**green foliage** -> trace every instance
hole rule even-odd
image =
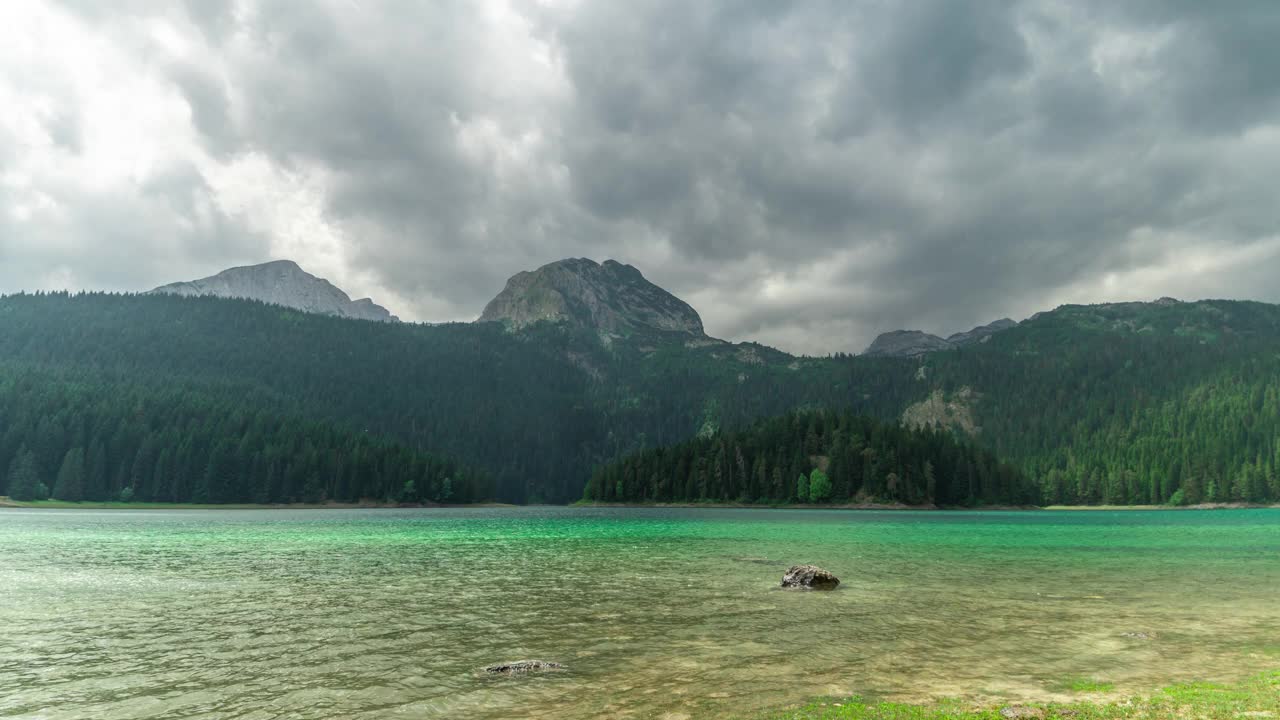
[[[1180,502],[1271,502],[1279,499],[1280,435],[1280,307],[1249,302],[1207,301],[1195,303],[1067,306],[1028,321],[973,348],[928,357],[931,380],[946,390],[969,386],[981,392],[974,409],[981,441],[1040,481],[1046,504],[1163,504],[1181,490]]]
[[[832,490],[832,484],[830,478],[820,469],[814,469],[810,475],[809,481],[808,496],[810,502],[815,503],[821,503],[825,502],[830,498]]]
[[[43,499],[39,490],[41,483],[39,478],[35,455],[23,445],[13,457],[9,465],[9,470],[7,478],[7,495],[15,500],[24,501]]]
[[[473,492],[469,473],[452,477],[457,502],[476,496],[511,502],[580,498],[593,469],[647,449],[738,432],[763,418],[821,406],[894,423],[907,407],[940,391],[949,399],[970,387],[974,442],[1011,463],[1036,485],[1026,497],[1062,504],[1160,504],[1181,493],[1183,503],[1280,501],[1280,307],[1229,301],[1063,307],[967,348],[911,359],[851,357],[797,358],[754,344],[688,343],[688,335],[638,332],[604,345],[595,334],[543,323],[513,334],[494,323],[427,326],[369,323],[290,312],[243,300],[57,293],[0,297],[0,364],[13,373],[36,369],[110,394],[117,386],[152,399],[193,392],[223,418],[303,418],[483,470],[492,490]],[[9,463],[22,443],[28,444],[47,483],[56,478],[67,449],[85,449],[85,497],[105,497],[127,485],[150,497],[191,457],[181,449],[212,418],[192,410],[190,421],[120,457],[112,432],[65,442],[54,418],[36,418],[8,438],[0,416],[0,463]],[[790,456],[745,459],[709,457],[674,474],[690,485],[660,490],[666,497],[715,498],[726,477],[752,476],[755,489],[734,485],[742,498],[791,499],[797,475],[810,471],[809,428]],[[222,465],[241,455],[242,435],[227,438],[214,466],[181,467],[191,496],[212,499],[231,491],[251,501],[276,496],[287,468],[280,463],[251,471],[264,481],[242,489]],[[918,497],[944,496],[930,485],[951,486],[941,466],[878,474],[859,487],[872,497],[898,496],[903,485]],[[299,500],[329,496],[325,456],[301,450],[308,467],[287,479]],[[831,456],[832,500],[852,496],[847,484],[864,462],[842,450]],[[596,490],[601,497],[630,497],[638,479]],[[404,480],[390,488],[368,481],[378,499],[395,499]],[[416,483],[424,500],[438,490]],[[973,503],[992,495],[976,487]]]
[[[68,450],[65,455],[59,471],[52,495],[54,499],[72,502],[83,500],[84,496],[85,468],[85,450],[81,447],[76,447]]]
[[[212,387],[189,387],[176,382],[160,387],[124,381],[106,383],[97,373],[45,372],[0,366],[0,460],[11,468],[0,493],[22,501],[47,499],[49,492],[42,479],[56,473],[53,496],[58,500],[233,503],[346,502],[397,497],[403,488],[414,488],[412,501],[444,501],[461,492],[463,502],[491,499],[493,486],[486,475],[381,436],[352,430],[336,423],[302,419],[247,404],[243,395]]]
[[[1105,682],[1090,678],[1069,678],[1063,685],[1063,689],[1073,692],[1108,692],[1114,689],[1114,683]]]
[[[745,430],[695,438],[669,447],[640,451],[599,469],[588,484],[583,498],[588,501],[687,502],[703,500],[761,502],[877,502],[954,505],[1030,503],[1036,490],[1016,469],[997,461],[992,454],[962,442],[949,433],[931,429],[916,430],[847,413],[808,410],[761,421]],[[783,474],[798,477],[793,488],[774,487],[768,479]],[[829,473],[813,467],[808,476],[803,471],[822,458],[829,460]]]

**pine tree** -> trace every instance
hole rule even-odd
[[[35,455],[24,446],[15,457],[10,466],[8,477],[8,494],[13,500],[26,501],[41,499],[39,489],[41,484],[36,465]]]
[[[64,457],[54,485],[53,495],[55,499],[71,502],[78,502],[84,499],[85,471],[85,452],[83,448],[77,447],[67,451]]]

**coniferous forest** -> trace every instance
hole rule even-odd
[[[686,502],[728,500],[746,503],[829,503],[872,502],[930,505],[1028,504],[1036,501],[1039,495],[1018,470],[997,460],[992,454],[957,440],[952,433],[939,429],[912,429],[846,413],[814,411],[793,413],[759,422],[748,429],[699,438],[667,448],[642,451],[596,472],[586,487],[585,500],[611,502]]]
[[[755,457],[723,480],[688,489],[689,469],[623,486],[622,498],[788,499],[810,455],[829,457],[846,481],[826,470],[834,497],[950,503],[1019,501],[1078,504],[1275,502],[1280,495],[1280,306],[1228,301],[1069,306],[1046,312],[973,346],[916,358],[796,357],[756,344],[730,344],[666,332],[610,338],[546,322],[512,333],[498,323],[427,325],[373,323],[313,315],[250,301],[132,295],[51,293],[0,297],[0,494],[59,494],[73,495],[83,474],[83,497],[265,502],[315,500],[569,502],[582,498],[591,477],[695,438],[724,445],[758,421],[799,410],[830,412],[789,417],[823,418],[818,438],[827,443],[829,418],[875,418],[888,430],[900,422],[925,426],[925,435],[897,435],[909,455],[867,442],[902,465],[855,479],[851,463],[831,455],[838,433],[815,454],[786,443],[761,457],[771,487],[741,485],[754,471]],[[920,493],[925,459],[938,482],[941,462],[917,441],[938,429],[974,454],[976,466],[1017,468],[1016,479],[957,494],[948,475],[943,493]],[[603,499],[617,492],[617,479],[592,491]],[[784,487],[772,482],[775,468],[784,474]]]
[[[279,503],[374,500],[380,502],[470,502],[489,499],[494,491],[489,477],[388,439],[342,429],[333,424],[280,415],[247,404],[234,394],[172,388],[163,390],[116,384],[108,388],[90,378],[4,368],[0,380],[0,458],[7,459],[6,494],[16,500],[42,499],[107,501],[112,500],[171,503]]]

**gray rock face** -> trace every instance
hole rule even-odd
[[[310,313],[383,322],[399,322],[396,317],[370,299],[351,300],[347,294],[327,281],[305,272],[295,262],[283,260],[253,266],[232,268],[210,277],[192,281],[175,283],[156,288],[152,293],[188,296],[209,296],[257,300]]]
[[[865,351],[863,355],[878,357],[914,357],[932,352],[953,349],[953,345],[946,340],[937,336],[919,331],[909,330],[900,330],[880,334]]]
[[[798,565],[790,568],[783,577],[781,584],[783,588],[821,589],[827,590],[836,588],[841,582],[832,573],[819,567],[811,565]]]
[[[995,333],[1015,327],[1018,323],[1008,318],[1002,318],[986,325],[976,327],[969,331],[953,334],[945,339],[954,346],[963,346],[985,341],[989,337]]]
[[[637,268],[609,260],[600,265],[589,259],[568,259],[548,264],[532,272],[521,272],[509,279],[503,291],[486,306],[478,321],[502,321],[515,330],[541,321],[564,322],[607,333],[646,329],[682,332],[701,337],[704,333],[701,319],[693,308],[661,288],[647,281]]]
[[[968,331],[954,334],[944,339],[938,336],[920,331],[908,330],[901,330],[884,333],[877,337],[865,351],[864,355],[880,357],[917,357],[928,353],[949,350],[985,341],[995,333],[1015,327],[1019,324],[1007,317]]]
[[[512,675],[539,672],[563,670],[564,666],[558,663],[540,660],[524,660],[496,664],[484,668],[484,672],[491,674],[501,674]]]

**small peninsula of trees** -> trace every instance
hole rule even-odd
[[[583,494],[588,501],[621,502],[681,502],[718,501],[778,503],[833,503],[872,502],[959,506],[991,504],[1029,504],[1038,501],[1038,491],[1018,470],[980,449],[957,440],[949,431],[917,430],[847,413],[809,410],[762,421],[744,430],[701,437],[675,446],[638,452],[596,471]]]

